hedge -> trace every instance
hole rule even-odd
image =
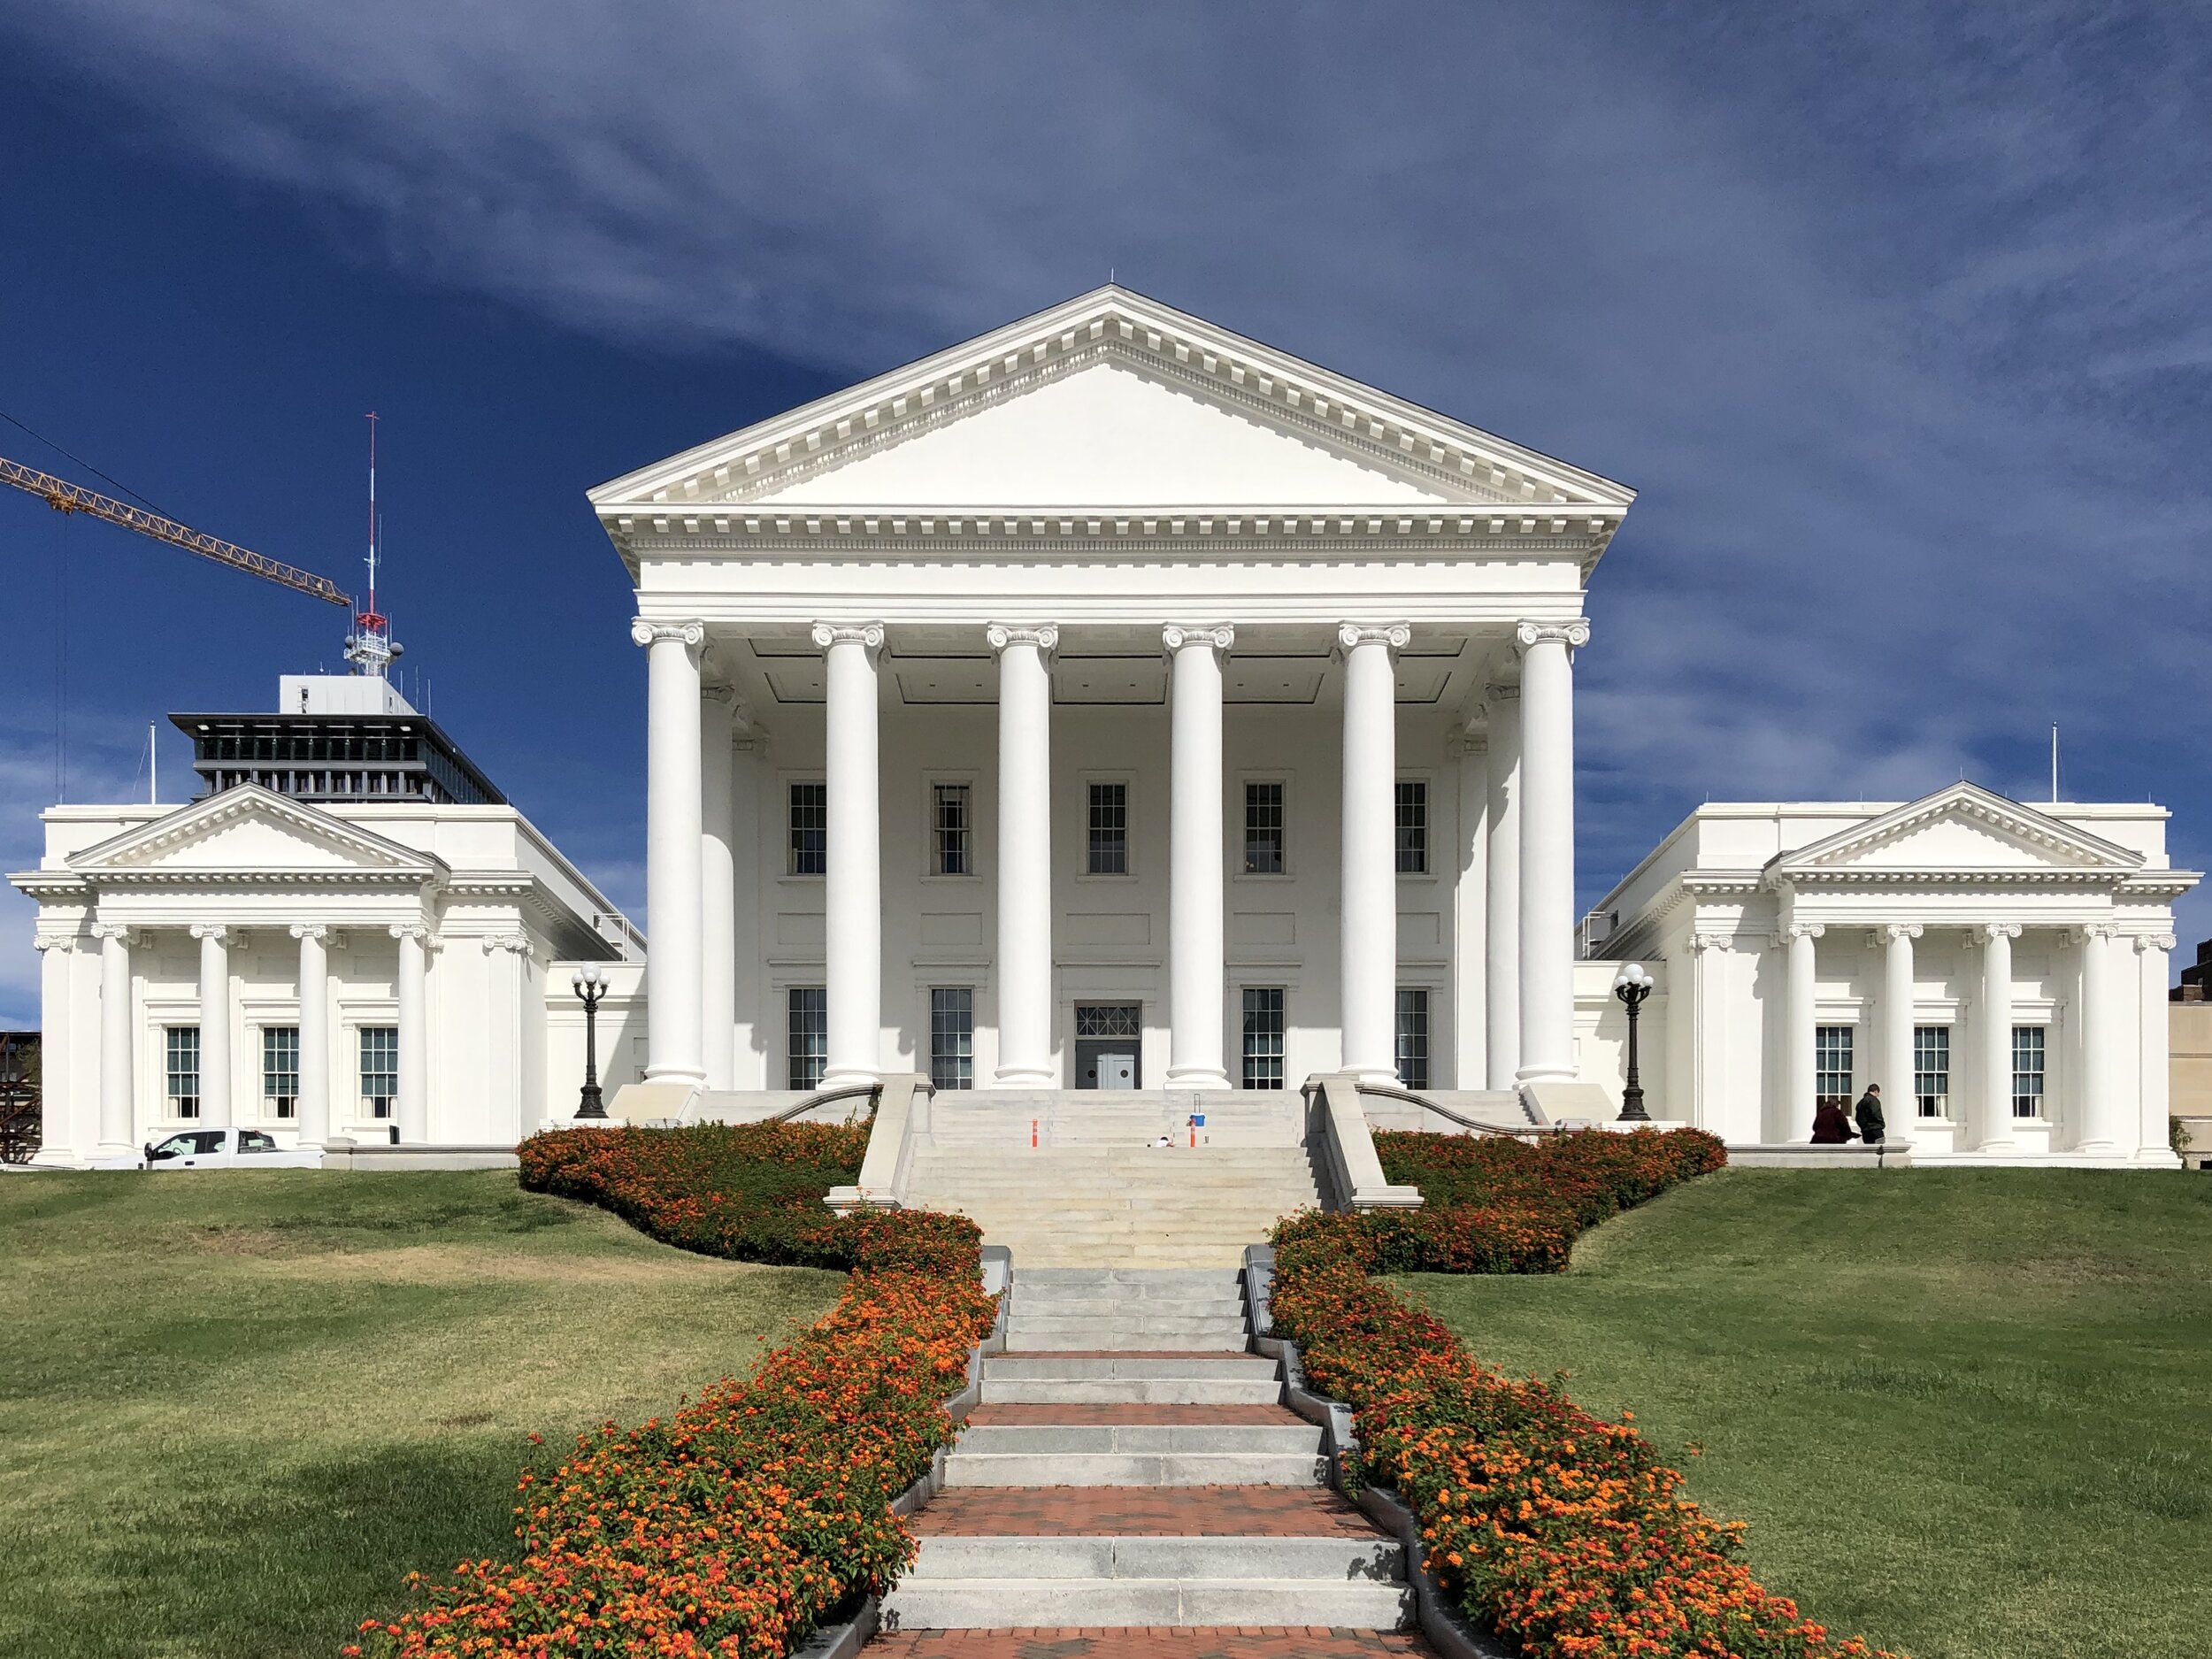
[[[1680,1131],[1575,1134],[1537,1145],[1415,1134],[1378,1135],[1386,1172],[1421,1186],[1432,1204],[1425,1214],[1299,1217],[1279,1226],[1272,1305],[1275,1331],[1299,1342],[1310,1387],[1354,1407],[1360,1444],[1354,1477],[1395,1487],[1418,1517],[1431,1567],[1463,1612],[1533,1659],[1625,1659],[1663,1655],[1744,1659],[1864,1659],[1875,1652],[1857,1637],[1839,1641],[1756,1582],[1742,1558],[1742,1524],[1715,1521],[1678,1493],[1682,1481],[1627,1420],[1611,1424],[1579,1409],[1558,1387],[1486,1369],[1439,1320],[1408,1305],[1370,1274],[1454,1262],[1445,1271],[1559,1271],[1575,1232],[1725,1161],[1712,1137]]]
[[[524,1186],[601,1203],[669,1243],[733,1258],[849,1265],[853,1271],[833,1312],[738,1382],[725,1379],[667,1418],[579,1437],[573,1453],[549,1475],[526,1470],[518,1481],[517,1560],[463,1562],[443,1583],[413,1579],[419,1605],[395,1620],[365,1622],[349,1655],[502,1655],[535,1659],[615,1654],[777,1659],[833,1609],[885,1587],[912,1558],[915,1541],[888,1507],[956,1432],[942,1403],[963,1382],[969,1349],[989,1331],[995,1302],[979,1290],[979,1230],[966,1217],[898,1212],[839,1219],[820,1208],[826,1187],[856,1168],[865,1130],[771,1125],[671,1131],[584,1130],[537,1137],[521,1148]]]

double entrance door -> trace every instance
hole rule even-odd
[[[1134,1003],[1078,1003],[1075,1011],[1075,1087],[1086,1090],[1135,1090],[1140,1087],[1141,1051],[1141,1007]]]

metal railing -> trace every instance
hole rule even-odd
[[[1540,1137],[1559,1133],[1555,1125],[1531,1125],[1515,1127],[1503,1126],[1468,1118],[1418,1094],[1396,1087],[1363,1082],[1356,1086],[1361,1095],[1398,1100],[1422,1108],[1475,1133],[1515,1138]]]
[[[870,1098],[872,1109],[882,1086],[878,1081],[841,1086],[818,1092],[762,1121],[780,1123],[790,1121],[816,1108],[839,1100],[864,1095]]]

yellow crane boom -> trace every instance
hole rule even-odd
[[[65,513],[82,512],[184,549],[211,561],[283,585],[322,601],[352,610],[353,599],[328,579],[196,530],[151,511],[97,493],[31,466],[0,457],[0,481],[43,498],[51,508]]]

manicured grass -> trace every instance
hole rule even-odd
[[[684,1393],[750,1367],[760,1344],[833,1302],[841,1274],[708,1260],[653,1243],[603,1212],[518,1189],[513,1174],[27,1174],[0,1182],[0,1654],[30,1657],[333,1655],[365,1615],[399,1609],[409,1571],[442,1573],[460,1558],[511,1552],[513,1480],[538,1430],[557,1455],[575,1430],[665,1412]]]
[[[1669,1452],[1701,1442],[1703,1455],[1684,1461],[1692,1495],[1719,1514],[1749,1521],[1749,1556],[1761,1578],[1825,1623],[1930,1659],[2200,1659],[2212,1646],[2212,1181],[2185,1174],[2020,1171],[1792,1171],[1732,1170],[1680,1188],[1586,1235],[1565,1277],[1402,1279],[1482,1357],[1515,1373],[1566,1371],[1577,1402],[1608,1416],[1626,1409]]]

